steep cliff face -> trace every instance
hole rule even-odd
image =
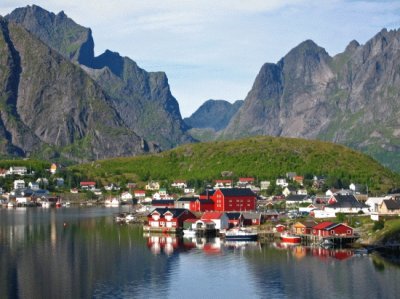
[[[400,157],[400,148],[397,140],[400,135],[400,123],[399,119],[400,107],[400,31],[388,31],[384,29],[364,45],[359,45],[356,41],[352,41],[343,53],[331,57],[321,48],[311,41],[305,41],[292,50],[276,64],[265,64],[261,69],[243,105],[222,134],[225,139],[251,135],[265,135],[315,138],[342,143],[370,154],[386,165],[394,167],[392,162]]]
[[[94,43],[90,29],[80,26],[70,19],[62,12],[56,15],[36,6],[28,6],[14,11],[5,18],[21,25],[67,59],[80,64],[85,71],[97,82],[109,99],[113,106],[127,126],[146,139],[159,145],[166,150],[179,144],[194,141],[186,132],[187,128],[182,119],[178,103],[171,93],[166,75],[161,72],[151,73],[141,69],[133,60],[108,50],[97,57],[94,56]]]
[[[152,150],[152,146],[125,125],[103,92],[93,80],[79,67],[64,58],[59,54],[51,49],[19,25],[0,20],[0,57],[1,61],[0,76],[0,93],[1,110],[0,133],[3,142],[0,148],[3,154],[15,154],[24,156],[35,155],[45,158],[60,157],[77,161],[85,161],[93,159],[136,154]]]

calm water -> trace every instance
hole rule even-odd
[[[347,250],[325,250],[318,248],[292,247],[286,248],[280,244],[262,245],[257,243],[239,244],[235,243],[227,244],[219,239],[180,239],[168,236],[144,236],[140,226],[120,226],[113,223],[112,216],[119,209],[105,208],[64,208],[60,209],[22,208],[18,209],[0,209],[0,298],[399,298],[400,268],[375,255],[360,257]]]

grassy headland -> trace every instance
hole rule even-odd
[[[126,181],[145,182],[151,179],[158,180],[172,180],[179,179],[203,181],[210,181],[220,178],[224,175],[233,179],[244,176],[251,176],[260,180],[284,177],[286,172],[295,172],[300,175],[308,176],[317,175],[325,176],[329,180],[339,180],[367,185],[370,191],[385,192],[389,189],[400,185],[400,176],[381,165],[369,156],[348,148],[344,146],[327,142],[290,138],[281,138],[264,136],[232,141],[221,141],[192,144],[187,144],[174,149],[157,154],[126,158],[118,158],[98,161],[74,166],[70,168],[76,175],[105,183],[110,182]]]

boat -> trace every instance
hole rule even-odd
[[[235,241],[254,241],[258,239],[258,233],[244,229],[245,228],[239,227],[241,228],[234,228],[226,231],[225,234],[225,238],[226,240]]]
[[[114,220],[118,223],[125,223],[126,221],[126,219],[127,213],[118,213],[114,218]]]
[[[12,208],[16,207],[16,204],[10,201],[11,202],[8,202],[7,206],[8,208]]]
[[[334,246],[334,242],[333,241],[328,239],[324,239],[320,244],[321,247],[326,248],[330,248]]]
[[[292,243],[296,244],[301,243],[301,237],[287,233],[288,232],[284,232],[282,233],[281,234],[281,238],[282,242],[287,243]]]

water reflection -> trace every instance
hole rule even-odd
[[[0,298],[180,298],[184,297],[201,298],[209,297],[234,298],[395,298],[400,291],[397,282],[400,278],[400,269],[378,256],[356,256],[349,249],[330,249],[289,245],[282,243],[261,244],[257,242],[228,242],[219,238],[183,238],[172,235],[144,235],[140,226],[128,225],[116,225],[111,217],[117,210],[97,208],[85,209],[60,209],[48,209],[0,210]]]

